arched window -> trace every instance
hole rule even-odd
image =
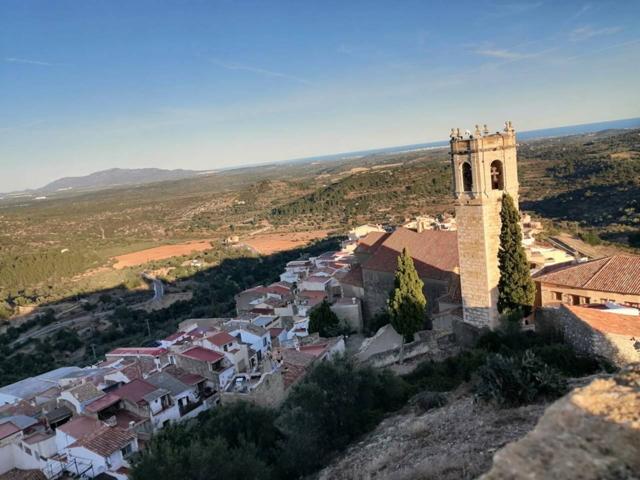
[[[468,192],[473,191],[473,181],[471,165],[467,162],[462,163],[462,173],[463,191]]]
[[[502,162],[496,160],[492,162],[490,167],[491,183],[492,190],[504,190],[504,182]]]

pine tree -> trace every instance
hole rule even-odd
[[[403,336],[405,341],[409,342],[413,341],[414,333],[422,328],[425,321],[426,307],[427,301],[423,293],[423,288],[424,284],[418,275],[412,259],[405,248],[402,253],[398,258],[398,265],[395,276],[394,289],[391,293],[388,303],[388,307],[392,325],[397,332]]]
[[[535,287],[530,275],[530,271],[522,241],[522,235],[519,223],[519,215],[512,198],[505,193],[502,199],[502,206],[500,215],[501,221],[500,246],[498,256],[500,275],[498,287],[499,292],[498,303],[498,309],[500,313],[509,313],[521,309],[525,315],[530,313],[535,298]]]
[[[329,337],[339,333],[340,323],[338,317],[330,308],[330,306],[326,299],[322,301],[319,307],[310,313],[308,331],[312,333],[318,332],[321,337]]]

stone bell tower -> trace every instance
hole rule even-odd
[[[495,328],[498,324],[498,312],[497,308],[499,272],[498,263],[501,199],[504,191],[511,195],[518,207],[518,185],[515,132],[510,122],[506,122],[503,131],[490,134],[486,126],[481,131],[477,124],[474,133],[467,131],[462,136],[459,129],[451,129],[450,151],[453,176],[456,219],[458,227],[458,245],[464,322],[480,328],[484,327]]]

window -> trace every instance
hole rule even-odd
[[[263,338],[263,346],[265,346],[266,348],[267,344],[267,338],[265,338],[267,337]]]
[[[33,454],[32,453],[32,452],[30,448],[25,446],[24,449],[25,452],[29,455]]]
[[[580,305],[580,296],[576,295],[571,295],[570,298],[570,304],[573,305]]]
[[[552,292],[553,296],[553,299],[557,301],[562,301],[562,292]]]
[[[223,347],[223,350],[226,352],[228,352],[229,344],[225,344]]]
[[[503,168],[502,163],[498,160],[496,160],[491,163],[490,170],[491,182],[491,186],[492,190],[504,190]]]
[[[471,165],[467,162],[462,163],[462,172],[463,190],[466,192],[471,192],[473,189],[473,179]]]
[[[133,453],[133,445],[130,443],[123,448],[121,450],[122,456],[126,458],[127,457]]]

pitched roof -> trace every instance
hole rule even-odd
[[[119,397],[130,401],[134,403],[141,403],[144,401],[149,401],[145,398],[159,389],[155,386],[141,379],[134,379],[134,380],[121,386],[112,392],[110,392]]]
[[[640,316],[627,315],[623,314],[615,313],[611,310],[576,306],[570,305],[561,305],[568,310],[581,320],[586,323],[594,329],[604,333],[616,334],[620,335],[640,337]]]
[[[2,424],[0,424],[0,440],[4,438],[8,437],[16,433],[21,431],[21,429],[19,428],[11,422],[6,422]]]
[[[236,342],[236,338],[231,335],[225,331],[221,331],[213,334],[206,338],[213,344],[221,347],[227,344],[231,343]]]
[[[197,346],[181,353],[180,355],[197,360],[213,363],[217,362],[223,359],[224,355],[216,351]]]
[[[85,406],[85,410],[91,413],[96,413],[115,404],[122,399],[116,394],[111,392],[93,402],[92,402]]]
[[[73,418],[64,424],[57,427],[57,429],[67,434],[76,440],[78,440],[88,435],[97,429],[103,424],[97,419],[84,415],[80,415]]]
[[[32,469],[27,470],[17,469],[14,468],[1,475],[0,476],[0,480],[48,480],[44,473],[40,470]]]
[[[536,281],[578,288],[625,294],[640,295],[640,256],[627,254],[618,254],[612,256],[572,265],[540,275],[535,276]]]
[[[173,395],[178,395],[190,389],[190,386],[184,383],[179,379],[167,372],[159,372],[148,377],[146,381],[159,388],[164,389],[168,391]]]
[[[459,262],[456,231],[428,230],[418,233],[402,228],[398,228],[383,241],[368,260],[363,264],[363,269],[388,272],[395,272],[397,265],[397,258],[405,247],[413,259],[417,271],[420,277],[441,280],[447,279],[459,266]]]
[[[18,414],[8,417],[0,418],[0,424],[4,424],[6,422],[10,422],[22,430],[26,429],[38,423],[37,419],[26,415]]]
[[[119,450],[123,448],[130,443],[136,438],[136,434],[132,431],[126,430],[116,426],[111,427],[106,425],[102,425],[95,431],[81,439],[69,445],[69,448],[79,447],[83,447],[103,457],[107,457]]]
[[[371,232],[358,240],[358,245],[356,249],[357,252],[372,252],[376,250],[384,240],[392,234],[385,232]]]

